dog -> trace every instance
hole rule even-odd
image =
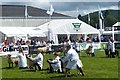
[[[15,67],[17,67],[19,62],[20,62],[19,58],[17,57],[12,57],[12,55],[10,54],[7,55],[8,60],[9,68],[11,68],[11,64],[12,64],[12,68],[13,68],[13,64],[15,64]]]

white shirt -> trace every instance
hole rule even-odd
[[[112,46],[112,52],[115,52],[115,45],[113,41]]]
[[[60,72],[62,72],[61,65],[60,57],[58,56],[53,60],[48,62],[53,63],[52,65],[51,63],[51,65],[56,72],[59,68]]]
[[[71,48],[66,54],[64,58],[62,59],[63,63],[70,59],[71,60],[79,60],[79,58],[78,54],[75,50]]]
[[[91,50],[91,52],[94,53],[94,47],[92,43],[90,44]]]
[[[27,61],[25,53],[24,56],[22,53],[18,53],[18,58],[19,56],[20,62],[19,67],[27,67]]]
[[[70,51],[69,49],[65,56],[62,60],[63,64],[67,62],[68,60],[67,66],[66,64],[66,68],[73,69],[77,69],[77,64],[80,68],[81,67],[83,66],[81,60],[79,58],[78,54],[75,50],[71,48]]]
[[[32,58],[32,60],[37,62],[42,69],[43,63],[43,56],[40,52],[35,58]]]
[[[111,49],[112,51],[112,42],[110,40],[107,44],[108,51],[109,50]]]

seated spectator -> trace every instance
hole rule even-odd
[[[83,44],[84,40],[83,36],[82,36],[79,41],[81,44],[82,42]]]
[[[50,70],[49,68],[50,72],[51,72],[55,71],[59,73],[62,72],[61,65],[60,57],[58,56],[58,52],[55,52],[54,55],[55,55],[55,59],[54,60],[50,59],[46,61],[49,63],[50,67]]]

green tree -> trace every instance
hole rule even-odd
[[[111,15],[107,15],[105,19],[104,20],[105,25],[106,27],[110,27],[111,26],[117,22],[117,19]]]
[[[82,20],[82,17],[79,13],[78,18],[80,20]]]

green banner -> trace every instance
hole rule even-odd
[[[82,49],[86,49],[86,45],[88,44],[80,44],[80,48]]]
[[[100,46],[101,49],[106,49],[107,48],[106,43],[101,43]]]

